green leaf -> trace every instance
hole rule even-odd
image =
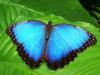
[[[24,6],[19,5],[10,3],[0,3],[0,75],[94,75],[94,74],[98,75],[100,74],[99,70],[100,71],[100,44],[99,40],[100,41],[99,37],[100,39],[99,29],[93,26],[92,24],[80,21],[74,22],[69,21],[59,16],[56,16],[52,14],[48,15],[46,15],[44,14],[29,8],[27,8]],[[86,29],[87,30],[94,34],[97,38],[97,43],[96,45],[89,48],[85,51],[82,53],[80,53],[76,59],[68,65],[64,65],[66,66],[62,69],[58,69],[57,71],[49,70],[44,61],[38,69],[30,69],[21,59],[18,55],[16,50],[16,46],[14,45],[13,44],[9,36],[8,37],[5,31],[8,26],[13,24],[17,22],[23,21],[26,20],[40,20],[46,23],[50,20],[54,21],[53,22],[53,24],[62,23],[75,24],[73,25],[79,26]]]
[[[91,17],[87,11],[83,8],[79,1],[80,0],[62,0],[64,1],[60,0],[47,0],[49,1],[45,0],[24,0],[26,1],[20,0],[9,0],[10,2],[26,6],[26,7],[37,10],[38,11],[44,12],[46,14],[54,14],[60,16],[61,16],[66,19],[73,21],[80,21],[78,20],[87,22],[92,23],[95,25],[97,25],[96,20],[92,17]]]

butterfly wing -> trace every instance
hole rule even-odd
[[[64,64],[68,64],[70,61],[74,60],[74,57],[76,57],[78,52],[80,52],[87,48],[89,46],[93,45],[96,41],[96,39],[93,34],[90,33],[80,28],[79,28],[69,25],[60,24],[60,25],[55,26],[52,31],[51,34],[51,35],[48,41],[48,44],[46,52],[46,60],[49,67],[53,69],[56,69],[60,67],[64,67]]]
[[[13,41],[17,46],[17,50],[19,54],[26,63],[27,64],[31,66],[29,67],[38,67],[42,60],[42,55],[44,47],[45,41],[45,30],[44,26],[45,27],[44,23],[37,21],[28,21],[26,22],[19,23],[17,24],[12,26],[7,29],[7,32],[11,37]]]

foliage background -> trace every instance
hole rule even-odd
[[[52,75],[74,75],[99,75],[100,73],[100,35],[100,30],[97,26],[96,20],[88,14],[88,12],[83,9],[78,0],[0,0],[0,75]],[[18,22],[26,20],[40,20],[46,23],[50,20],[54,21],[53,22],[53,24],[64,23],[72,24],[84,28],[94,34],[97,38],[97,44],[93,46],[88,48],[87,50],[82,53],[78,54],[78,56],[72,63],[71,61],[69,65],[64,65],[66,66],[62,69],[58,69],[57,71],[49,70],[44,61],[41,66],[37,69],[30,69],[21,59],[18,55],[16,51],[16,46],[14,45],[13,44],[10,39],[5,32],[5,31],[8,26]]]

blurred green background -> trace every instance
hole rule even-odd
[[[26,0],[28,1],[22,0],[0,0],[0,75],[52,75],[74,75],[100,75],[100,31],[99,24],[97,23],[95,18],[90,15],[89,14],[82,6],[78,0]],[[10,38],[5,32],[5,31],[8,26],[13,24],[17,22],[23,21],[25,20],[40,20],[46,23],[50,20],[54,21],[53,22],[53,24],[63,23],[72,24],[76,26],[80,26],[80,27],[84,28],[94,34],[97,38],[97,44],[93,46],[88,48],[87,50],[82,53],[78,54],[78,56],[72,63],[71,61],[69,65],[64,65],[66,66],[62,69],[58,69],[57,71],[49,70],[44,61],[41,66],[37,69],[30,69],[21,59],[18,55],[16,51],[16,46],[14,45],[13,44]],[[100,15],[99,13],[98,17]]]

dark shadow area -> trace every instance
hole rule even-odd
[[[100,0],[79,0],[83,7],[88,11],[91,16],[93,16],[97,21],[99,25],[100,23]]]

